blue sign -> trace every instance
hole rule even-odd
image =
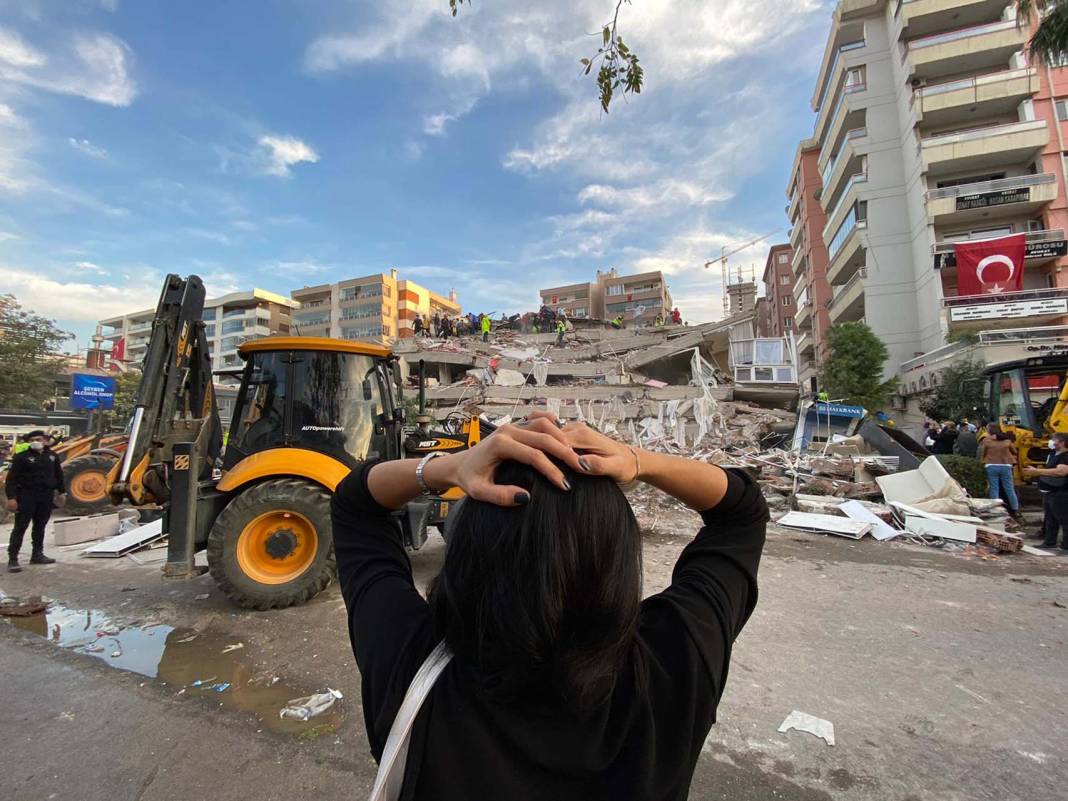
[[[114,400],[116,389],[116,382],[115,378],[80,374],[73,374],[72,379],[71,408],[75,410],[109,410],[114,408]]]
[[[862,417],[866,414],[866,410],[862,407],[842,404],[830,403],[820,401],[816,403],[814,408],[817,414],[826,416],[857,417]]]

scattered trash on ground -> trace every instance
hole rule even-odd
[[[225,654],[245,647],[243,642],[239,642],[234,644],[228,645],[222,649],[221,653]]]
[[[794,710],[786,718],[780,726],[778,732],[785,733],[793,729],[811,734],[822,739],[830,746],[835,746],[834,726],[830,721],[813,716],[809,714]]]
[[[305,721],[322,713],[331,708],[343,696],[341,692],[328,688],[326,692],[319,693],[309,696],[290,700],[280,711],[280,718],[301,721]]]

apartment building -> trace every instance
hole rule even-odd
[[[299,335],[329,337],[352,340],[366,340],[386,344],[390,339],[414,336],[414,322],[417,316],[424,315],[431,318],[436,314],[456,317],[463,313],[454,290],[445,298],[412,281],[398,278],[398,270],[394,269],[388,274],[375,274],[334,283],[304,288],[291,292],[292,299],[299,304],[299,310],[293,314],[294,332]]]
[[[557,311],[563,311],[570,317],[596,319],[612,319],[623,314],[625,324],[632,325],[652,324],[660,314],[667,320],[672,307],[671,295],[662,272],[657,271],[625,276],[620,276],[616,268],[605,271],[597,271],[596,282],[563,286],[540,290],[541,304]]]
[[[232,293],[206,301],[204,312],[205,331],[214,371],[238,366],[241,362],[236,348],[248,339],[276,334],[290,334],[292,324],[291,313],[296,302],[282,296],[258,288],[250,291]],[[125,351],[123,361],[135,365],[140,363],[146,352],[155,313],[154,308],[99,321],[102,337],[113,345],[121,339],[124,343]]]
[[[797,311],[797,304],[794,294],[795,279],[792,265],[793,257],[793,248],[788,243],[771,246],[761,280],[764,286],[764,296],[768,304],[768,336],[777,337],[784,337],[795,330],[795,319]]]
[[[1059,268],[1067,264],[1065,230],[1068,225],[1064,160],[1068,113],[1068,70],[1031,65],[1024,51],[1031,32],[1015,20],[1015,4],[1009,0],[841,0],[836,8],[811,103],[816,116],[813,136],[799,146],[788,186],[791,233],[802,378],[811,377],[818,367],[828,326],[862,319],[889,348],[886,376],[902,375],[902,394],[910,394],[906,372],[959,332],[1063,325],[1068,309],[1068,276],[1061,280]],[[954,242],[992,238],[1013,233],[1026,234],[1027,252],[1022,292],[966,297],[958,295]]]

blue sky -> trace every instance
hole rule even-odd
[[[83,347],[98,318],[154,305],[164,273],[200,273],[212,295],[255,286],[278,292],[393,268],[443,294],[454,286],[467,310],[520,312],[537,306],[537,288],[587,279],[597,269],[664,269],[684,317],[711,320],[720,313],[719,272],[701,266],[723,246],[786,226],[784,187],[797,142],[812,131],[809,101],[832,5],[814,0],[640,0],[622,10],[620,29],[647,69],[645,92],[600,114],[592,80],[581,76],[578,59],[596,50],[595,32],[614,7],[610,0],[483,0],[450,17],[447,0],[174,2],[162,0],[0,0],[0,289],[76,332]],[[767,245],[760,245],[733,263],[762,267]]]

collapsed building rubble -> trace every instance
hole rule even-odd
[[[635,445],[747,470],[760,483],[774,521],[806,531],[972,549],[983,554],[1017,552],[1023,544],[1003,502],[970,497],[937,461],[897,432],[858,419],[852,437],[829,433],[815,442],[794,435],[800,426],[793,340],[762,340],[754,337],[752,317],[735,317],[719,323],[626,331],[588,329],[570,334],[558,345],[556,336],[497,331],[487,343],[476,337],[440,339],[417,338],[399,341],[395,347],[411,376],[421,369],[426,377],[427,412],[445,425],[471,416],[502,424],[537,410],[552,412],[563,420],[582,420]],[[651,527],[671,503],[642,488],[631,494],[637,510],[647,512]]]
[[[439,421],[458,415],[481,415],[492,421],[517,418],[536,410],[548,411],[565,420],[584,420],[647,447],[671,443],[680,448],[720,448],[761,443],[778,428],[792,430],[798,393],[792,340],[756,339],[752,315],[712,324],[626,330],[588,330],[571,333],[560,346],[555,335],[523,335],[508,331],[497,332],[490,343],[475,337],[447,340],[403,339],[394,346],[410,371],[425,369],[429,410]]]

